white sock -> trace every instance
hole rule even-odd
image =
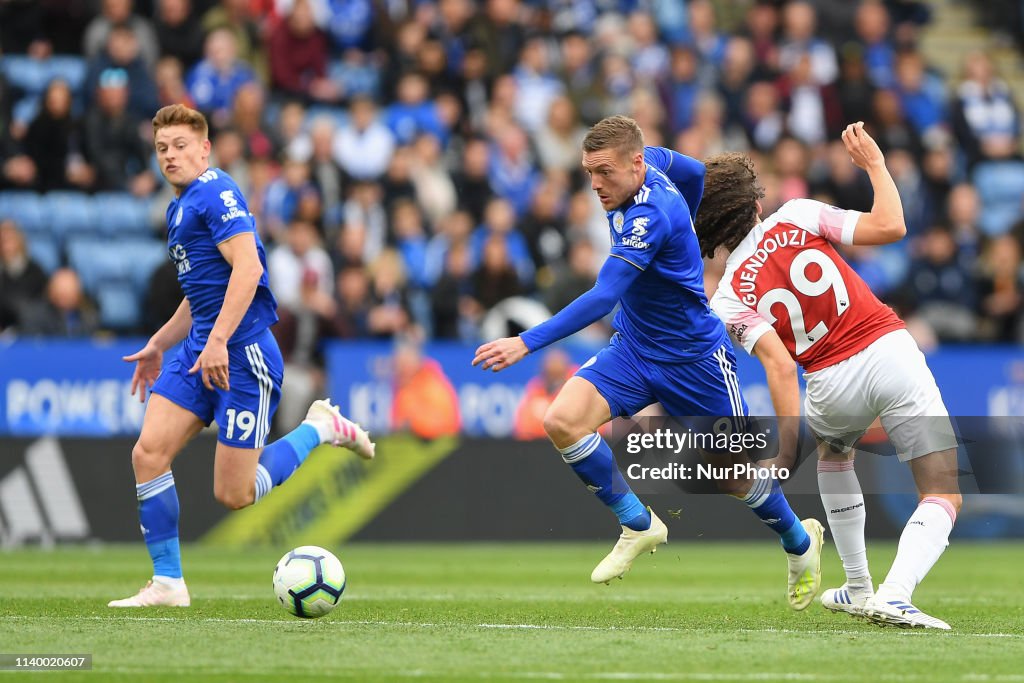
[[[863,494],[854,467],[853,459],[842,461],[818,460],[817,473],[820,496],[836,548],[842,561],[847,578],[847,585],[856,592],[873,592],[868,565],[864,532],[866,515]]]
[[[879,592],[904,599],[909,601],[914,590],[934,565],[948,545],[948,538],[956,518],[956,510],[950,502],[940,497],[926,497],[920,502],[901,535],[895,560],[884,582],[879,587]]]
[[[319,435],[321,444],[330,443],[333,441],[334,437],[333,429],[331,425],[323,422],[307,420],[303,420],[302,424],[309,425],[316,429],[316,430]]]
[[[153,575],[153,581],[155,582],[171,588],[175,588],[175,589],[184,587],[184,582],[183,577],[171,577],[159,575]]]

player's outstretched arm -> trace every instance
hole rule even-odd
[[[612,256],[605,261],[594,286],[548,320],[515,337],[499,339],[480,346],[472,363],[496,372],[516,363],[527,354],[580,331],[610,313],[618,301],[639,274],[643,271],[622,259]]]
[[[148,341],[145,347],[133,354],[123,357],[124,361],[137,363],[131,383],[131,395],[138,395],[139,401],[144,403],[148,389],[154,384],[161,369],[163,352],[179,342],[187,335],[192,324],[191,310],[187,298],[183,298],[177,310],[172,316]]]
[[[896,185],[885,164],[884,156],[877,144],[863,128],[863,122],[848,125],[841,136],[853,163],[867,172],[874,194],[874,201],[870,213],[862,214],[858,221],[853,234],[853,243],[859,245],[875,245],[886,244],[898,241],[906,235],[906,229],[902,205]]]
[[[800,398],[796,364],[781,339],[775,331],[769,331],[760,336],[753,348],[752,353],[761,363],[765,370],[772,403],[778,420],[779,432],[779,450],[780,462],[775,463],[782,467],[790,467],[795,464],[799,434]]]
[[[246,231],[235,235],[218,244],[219,251],[232,268],[223,304],[204,348],[189,373],[201,372],[204,385],[210,390],[216,386],[225,390],[231,389],[229,383],[227,342],[232,336],[251,305],[263,273],[263,267],[259,257],[253,232]]]

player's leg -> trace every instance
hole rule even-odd
[[[267,444],[272,419],[280,398],[283,366],[278,346],[269,331],[247,344],[231,350],[231,392],[219,395],[216,412],[219,434],[214,476],[214,493],[218,501],[234,510],[253,504],[289,478],[306,459],[311,451],[323,443],[351,449],[364,458],[373,458],[375,447],[364,430],[344,417],[327,399],[314,401],[302,423],[278,440]]]
[[[820,557],[823,540],[823,527],[815,519],[801,520],[793,511],[782,490],[780,482],[773,478],[755,477],[741,480],[733,479],[717,482],[721,490],[739,499],[769,528],[779,536],[789,564],[788,602],[795,609],[805,609],[820,588]],[[727,341],[709,357],[693,362],[658,366],[660,377],[654,391],[670,415],[681,417],[701,416],[717,431],[725,425],[734,430],[745,429],[747,409],[737,378],[735,357],[731,344]]]
[[[817,477],[820,496],[835,546],[843,564],[846,580],[842,586],[822,591],[821,603],[828,610],[860,615],[864,604],[873,596],[874,590],[866,553],[865,528],[866,516],[864,498],[854,466],[854,449],[835,448],[824,441],[818,440],[818,452]]]
[[[809,426],[816,436],[818,453],[817,476],[820,497],[837,551],[843,564],[846,580],[841,586],[822,591],[821,603],[827,610],[861,616],[864,604],[875,594],[867,560],[865,533],[866,512],[863,494],[855,468],[854,446],[874,420],[875,412],[861,387],[866,372],[859,363],[863,360],[856,357],[836,366],[807,375],[807,388],[804,410]]]
[[[638,555],[650,551],[667,540],[667,527],[643,505],[622,476],[610,447],[596,430],[614,416],[630,414],[654,401],[643,385],[626,350],[613,341],[566,383],[546,413],[544,420],[545,430],[565,461],[588,488],[614,512],[622,528],[619,542],[594,570],[591,577],[594,582],[605,583],[624,574]]]
[[[873,386],[882,423],[901,460],[909,463],[919,495],[919,504],[901,534],[896,557],[887,576],[866,608],[867,616],[875,621],[910,627],[949,629],[949,625],[920,611],[911,602],[914,590],[935,564],[945,549],[961,503],[958,484],[957,439],[940,394],[922,353],[905,330],[882,337],[870,348],[878,350],[871,356],[878,369]]]
[[[865,613],[872,621],[904,627],[951,629],[947,623],[923,612],[913,605],[912,598],[915,589],[937,562],[947,546],[961,503],[961,497],[957,489],[957,453],[954,448],[913,459],[910,464],[919,493],[919,504],[901,533],[896,556],[888,573],[875,596],[866,604]]]
[[[142,431],[132,453],[132,462],[135,473],[140,525],[153,565],[153,579],[135,596],[109,602],[110,607],[139,607],[163,605],[189,606],[190,598],[182,577],[181,557],[178,536],[179,505],[171,465],[176,455],[204,426],[203,421],[194,413],[160,394],[153,393],[146,408]]]

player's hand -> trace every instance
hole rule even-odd
[[[858,167],[866,171],[873,166],[884,165],[884,156],[877,144],[869,134],[863,128],[863,122],[857,122],[846,127],[841,136],[843,142],[854,164]]]
[[[203,384],[207,389],[212,390],[216,387],[226,391],[230,390],[229,379],[229,356],[226,343],[208,340],[203,350],[190,370],[189,375],[200,371]]]
[[[516,363],[530,352],[520,337],[515,337],[503,338],[484,344],[477,349],[472,365],[480,365],[483,370],[490,369],[497,372]]]
[[[138,398],[140,402],[145,402],[148,389],[152,387],[161,371],[163,351],[156,345],[150,341],[140,350],[133,354],[123,357],[123,361],[137,363],[133,375],[131,385],[131,395],[135,396],[138,389]]]

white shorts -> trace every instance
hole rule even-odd
[[[864,350],[832,366],[804,375],[807,384],[804,409],[809,425],[817,435],[843,452],[849,451],[878,417],[901,461],[957,447],[957,439],[936,383],[919,348],[907,330],[898,330],[880,337]]]

